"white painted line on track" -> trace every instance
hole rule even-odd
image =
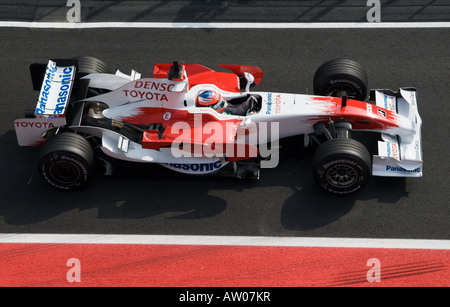
[[[13,233],[9,234],[0,234],[0,243],[29,243],[52,244],[145,244],[149,245],[153,244],[158,245],[204,245],[245,246],[299,247],[314,247],[357,248],[375,248],[398,249],[420,249],[443,250],[450,250],[450,240],[406,239],[351,238],[315,237],[275,237],[253,236],[203,236],[197,235],[193,236],[187,235],[133,235],[111,234],[28,234]]]
[[[53,29],[88,29],[111,28],[168,28],[181,29],[185,28],[212,29],[239,29],[243,28],[250,29],[385,29],[424,28],[450,28],[450,22],[357,22],[341,22],[333,23],[329,22],[295,23],[260,23],[210,22],[187,22],[183,23],[179,22],[83,22],[79,23],[59,22],[34,22],[12,21],[0,21],[0,27],[26,28]]]

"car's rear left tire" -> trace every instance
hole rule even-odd
[[[93,74],[104,73],[108,74],[112,73],[110,69],[106,63],[99,59],[91,56],[78,56],[73,59],[77,60],[78,64],[78,73],[82,75]]]
[[[78,79],[90,74],[110,74],[112,73],[107,64],[101,60],[95,57],[89,56],[78,56],[72,59],[77,60],[78,69],[76,76]],[[88,98],[99,95],[109,92],[109,90],[93,88],[89,87],[86,97]]]

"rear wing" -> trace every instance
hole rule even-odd
[[[62,66],[57,65],[57,62],[49,60],[42,83],[40,92],[36,106],[35,115],[37,118],[41,118],[64,117],[68,103],[69,103],[71,93],[73,86],[76,69],[75,64],[71,65],[67,65],[67,60],[66,65]]]
[[[393,131],[387,131],[390,133],[381,133],[382,141],[378,141],[378,155],[373,155],[373,166],[372,171],[374,176],[403,177],[421,177],[423,165],[421,131],[422,120],[418,112],[416,94],[416,90],[411,88],[404,88],[397,92],[393,92],[388,90],[376,90],[374,93],[377,106],[397,113],[399,127]]]
[[[68,60],[50,60],[47,65],[43,64],[34,64],[30,67],[34,89],[40,90],[33,116],[28,116],[24,118],[15,119],[14,124],[17,138],[19,146],[40,146],[45,140],[44,136],[47,131],[66,125],[66,118],[65,116],[71,95],[77,66],[76,61]]]

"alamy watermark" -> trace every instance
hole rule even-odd
[[[367,262],[367,267],[370,267],[366,275],[367,281],[371,283],[376,282],[381,282],[381,264],[379,259],[375,258],[369,258]]]
[[[381,22],[381,7],[380,0],[368,0],[366,4],[366,6],[371,6],[366,15],[367,21],[370,22]]]
[[[71,7],[71,9],[69,9],[66,15],[67,21],[71,23],[77,23],[81,22],[81,5],[80,0],[68,0],[66,5],[67,7]]]
[[[80,0],[68,0],[66,6],[71,7],[68,11],[66,15],[67,21],[71,23],[77,23],[81,22],[81,4]],[[375,22],[381,22],[381,5],[380,0],[367,0],[366,6],[371,7],[368,11],[366,15],[367,21],[372,23]]]
[[[366,265],[369,269],[366,274],[366,278],[369,283],[375,283],[381,282],[381,261],[377,258],[371,258],[367,260]],[[69,283],[75,283],[73,282],[80,283],[81,281],[81,263],[79,259],[75,258],[71,258],[66,261],[66,266],[71,268],[67,271],[66,278]],[[193,301],[190,299],[186,296],[181,296],[179,301]],[[222,299],[227,300],[227,296]],[[268,298],[269,293],[265,295]]]
[[[79,259],[75,258],[71,258],[67,260],[66,265],[66,266],[71,267],[68,271],[66,275],[66,277],[67,281],[71,283],[76,282],[81,282],[81,263]]]
[[[244,119],[240,123],[235,121],[211,121],[203,123],[202,118],[202,114],[195,114],[192,123],[181,121],[175,122],[171,128],[170,134],[178,136],[174,140],[171,146],[171,154],[177,158],[183,158],[202,157],[211,158],[246,159],[250,159],[259,157],[263,158],[261,162],[261,168],[274,168],[278,165],[279,159],[279,122],[262,122],[256,123],[248,119]]]

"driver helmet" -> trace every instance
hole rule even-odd
[[[214,110],[220,113],[222,113],[224,110],[227,104],[226,102],[219,93],[213,90],[206,90],[199,92],[197,99],[197,105],[201,107],[210,107]]]

